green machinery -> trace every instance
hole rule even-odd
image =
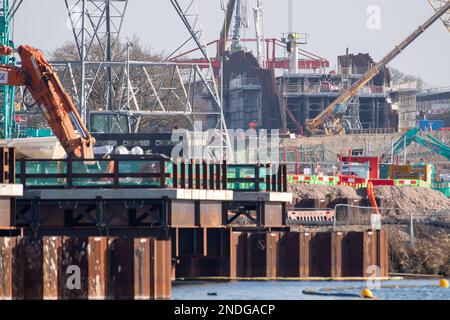
[[[393,146],[392,150],[393,154],[398,154],[405,148],[413,142],[418,144],[437,154],[442,156],[448,160],[450,160],[450,147],[444,143],[435,138],[430,134],[424,132],[419,129],[421,128],[413,128],[406,132]],[[439,191],[444,194],[448,197],[450,197],[450,182],[441,182],[437,176],[435,171],[432,175],[435,181],[431,184],[431,188],[435,190]],[[390,153],[385,153],[382,158],[386,161]]]
[[[15,88],[11,86],[0,85],[0,101],[1,105],[0,114],[0,138],[4,139],[8,139],[12,138],[14,130],[14,108]],[[12,14],[9,0],[2,0],[0,3],[0,45],[5,45],[13,47],[14,45],[11,38],[11,32],[10,27],[13,14]],[[2,64],[13,64],[15,61],[14,57],[10,56],[1,56],[0,60]]]
[[[394,143],[392,150],[393,154],[399,154],[404,148],[408,146],[413,142],[414,142],[426,148],[431,151],[444,157],[448,160],[450,160],[450,147],[444,143],[435,138],[430,134],[422,132],[419,128],[414,128],[409,130],[398,140]],[[385,158],[386,154],[382,158],[386,160]],[[424,136],[419,134],[424,133]]]

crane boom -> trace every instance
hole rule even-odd
[[[57,75],[39,50],[29,46],[21,46],[16,49],[6,46],[0,46],[0,55],[12,55],[15,51],[19,54],[22,63],[20,67],[4,64],[0,64],[0,85],[21,86],[25,86],[33,98],[35,102],[43,112],[44,116],[53,132],[58,139],[65,150],[68,156],[72,156],[77,158],[90,159],[94,157],[93,149],[95,140],[90,134],[83,122],[71,99],[65,91]]]
[[[381,157],[383,161],[387,161],[389,156],[392,154],[399,154],[403,149],[407,147],[413,142],[414,142],[426,148],[431,151],[444,157],[448,160],[450,160],[450,146],[449,146],[435,138],[430,134],[426,134],[423,136],[419,136],[423,132],[418,128],[414,128],[409,130],[396,141],[393,145],[390,151],[385,152]]]
[[[226,48],[225,48],[229,33],[231,22],[236,4],[237,0],[231,0],[227,3],[226,7],[222,8],[226,11],[226,16],[224,20],[222,29],[220,35],[220,46],[219,55],[223,55],[225,51]]]
[[[391,51],[380,61],[372,67],[356,82],[348,89],[347,89],[335,100],[315,118],[307,122],[307,130],[312,134],[316,134],[323,131],[326,134],[334,134],[343,133],[344,129],[340,124],[340,119],[347,109],[346,103],[357,94],[359,90],[365,86],[369,82],[389,63],[423,33],[435,22],[441,18],[450,8],[450,1],[441,8],[430,18],[422,25]]]

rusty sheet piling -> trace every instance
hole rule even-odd
[[[383,231],[347,232],[312,232],[262,231],[237,231],[226,229],[213,235],[207,230],[207,239],[197,248],[192,247],[194,243],[198,243],[196,239],[201,229],[193,229],[188,232],[182,231],[183,236],[173,240],[173,245],[184,248],[177,251],[176,278],[210,278],[247,279],[270,279],[293,278],[303,279],[314,278],[323,278],[332,279],[347,278],[388,277],[388,257],[387,234]],[[205,252],[205,242],[209,249]],[[192,244],[186,248],[186,242]]]
[[[126,238],[49,236],[40,238],[30,237],[0,237],[0,299],[158,299],[166,299],[171,297],[171,272],[172,268],[171,253],[171,244],[169,239],[159,239],[151,237],[143,238]]]

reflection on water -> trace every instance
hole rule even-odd
[[[313,282],[291,281],[246,281],[212,282],[188,281],[174,283],[172,293],[172,299],[177,300],[208,300],[212,299],[229,300],[305,300],[328,299],[353,299],[349,297],[340,297],[339,294],[344,294],[348,296],[352,294],[360,294],[363,287],[366,287],[366,282],[351,282],[321,281]],[[450,289],[445,289],[438,286],[438,280],[397,280],[393,281],[381,281],[381,288],[372,290],[375,296],[381,299],[390,300],[450,300]],[[308,295],[303,293],[304,290],[322,293],[326,293],[327,296]],[[329,294],[337,294],[334,296]]]

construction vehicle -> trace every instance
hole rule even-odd
[[[436,11],[434,15],[390,52],[379,62],[372,67],[356,82],[348,89],[347,89],[335,100],[316,117],[314,119],[307,121],[306,126],[307,131],[312,135],[325,134],[325,135],[344,134],[346,133],[346,129],[350,129],[350,124],[342,120],[342,117],[346,112],[348,104],[352,98],[356,96],[359,90],[363,88],[367,84],[385,67],[407,47],[431,26],[435,22],[450,10],[450,2],[448,2]]]
[[[17,52],[21,59],[21,66],[17,66],[5,64],[0,64],[0,85],[17,86],[24,86],[33,98],[35,104],[40,107],[48,124],[66,152],[69,157],[88,159],[93,159],[94,155],[93,148],[95,140],[85,126],[74,104],[64,89],[57,75],[39,50],[29,46],[21,46],[16,49],[6,46],[0,46],[0,56],[10,56]]]
[[[449,146],[435,138],[430,134],[424,132],[419,128],[414,128],[409,130],[398,139],[394,144],[390,151],[386,152],[382,157],[382,161],[388,161],[391,154],[393,155],[398,154],[405,148],[414,142],[422,146],[435,153],[444,157],[448,160],[450,160],[450,146]]]

